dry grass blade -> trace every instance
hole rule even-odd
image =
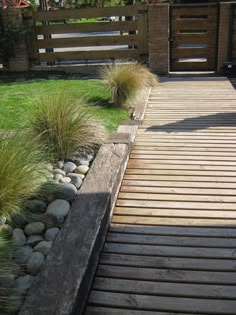
[[[99,121],[96,121],[88,112],[88,107],[83,99],[79,99],[75,100],[68,89],[62,89],[47,95],[39,95],[36,102],[35,107],[28,119],[30,126],[34,133],[53,155],[55,159],[62,159],[70,157],[74,153],[84,149],[93,148],[100,145],[105,140],[105,130]]]
[[[16,266],[13,260],[13,251],[15,256],[16,254],[12,242],[8,240],[4,234],[0,233],[0,315],[11,314],[16,309],[20,300],[20,294],[19,290],[15,287],[9,285],[9,280],[11,284],[11,279],[15,277]]]
[[[46,160],[45,156],[36,140],[29,137],[26,132],[18,132],[14,134],[5,134],[5,136],[0,139],[0,217],[6,217],[10,218],[12,214],[22,210],[22,205],[31,195],[35,194],[45,180],[48,173]]]
[[[104,66],[101,72],[101,77],[106,87],[111,93],[111,98],[115,105],[119,107],[129,108],[129,105],[133,99],[137,96],[137,94],[142,88],[156,86],[159,81],[158,77],[150,72],[148,68],[144,65],[140,64],[128,64],[124,65],[115,63],[115,64]]]

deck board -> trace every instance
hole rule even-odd
[[[118,196],[111,223],[92,288],[85,313],[87,315],[175,315],[197,315],[215,314],[223,315],[236,314],[236,159],[236,93],[228,80],[223,78],[199,78],[185,80],[184,78],[168,79],[152,90],[150,94],[143,123],[138,130],[124,177]]]

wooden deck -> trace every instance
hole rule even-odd
[[[160,315],[189,314],[236,314],[236,92],[228,81],[222,78],[199,78],[194,80],[170,79],[151,91],[144,121],[137,134],[115,208],[111,224],[87,306],[86,315],[100,314],[105,315],[142,315],[155,314]]]

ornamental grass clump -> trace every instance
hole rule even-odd
[[[0,139],[0,218],[7,217],[10,221],[12,214],[21,212],[24,202],[27,200],[39,190],[41,186],[46,180],[46,176],[48,175],[46,158],[39,145],[36,140],[31,138],[26,132],[20,131],[14,134],[10,133],[5,133]]]
[[[15,286],[12,285],[12,281],[16,274],[17,269],[13,259],[13,255],[17,255],[17,252],[12,243],[7,236],[0,232],[0,315],[8,314],[12,314],[12,312],[16,310],[19,304],[20,298],[20,293]]]
[[[155,86],[159,82],[158,77],[151,73],[148,68],[144,65],[140,64],[119,64],[115,63],[115,64],[104,66],[101,72],[101,77],[106,87],[110,92],[112,101],[114,105],[118,107],[129,108],[130,103],[134,100],[140,90],[147,87]]]
[[[105,136],[105,130],[101,123],[89,114],[89,108],[84,99],[75,99],[69,89],[63,89],[52,92],[54,93],[38,95],[34,108],[28,118],[29,126],[32,132],[39,138],[41,142],[52,155],[55,160],[70,158],[75,153],[91,149],[95,149],[104,142]]]

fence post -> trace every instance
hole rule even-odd
[[[139,57],[139,61],[143,62],[147,62],[148,56],[148,13],[146,5],[142,10],[138,10],[138,45]]]
[[[231,39],[230,28],[231,12],[232,8],[231,7],[231,3],[220,3],[219,24],[218,45],[217,72],[222,73],[222,69],[224,62],[228,61],[229,55],[229,44]]]
[[[162,4],[150,4],[148,7],[148,22],[149,44],[149,66],[152,71],[155,71],[161,74],[166,74],[169,70],[169,3],[164,3]]]
[[[27,49],[28,53],[29,63],[39,63],[39,53],[37,41],[37,37],[35,24],[34,15],[33,11],[29,10],[27,10],[27,11],[23,13],[23,16],[24,24],[27,30],[26,39]]]
[[[10,57],[7,64],[7,70],[11,72],[19,72],[28,71],[29,69],[29,65],[28,54],[27,50],[26,41],[24,37],[21,37],[23,38],[19,40],[20,41],[15,43],[14,48],[14,57]],[[21,12],[19,9],[5,9],[7,10],[3,10],[2,15],[3,28],[6,26],[12,25],[22,27],[23,25],[23,20]]]

